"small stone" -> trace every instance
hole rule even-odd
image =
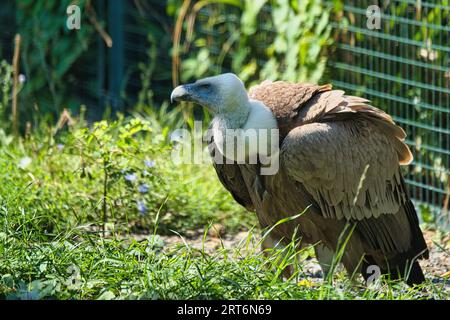
[[[224,236],[225,234],[225,228],[222,224],[216,223],[211,226],[211,227],[208,231],[208,235],[213,238],[220,238]]]

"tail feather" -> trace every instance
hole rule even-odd
[[[410,199],[408,199],[404,205],[404,210],[406,214],[407,218],[409,222],[412,234],[412,246],[415,255],[414,258],[419,259],[429,259],[429,251],[425,240],[422,232],[420,228],[418,216],[415,209],[414,205]],[[406,190],[406,185],[403,177],[401,177],[401,182],[403,190]]]
[[[365,273],[366,268],[373,264],[383,266],[382,259],[385,262],[383,267],[386,270],[380,270],[382,274],[388,274],[393,281],[400,278],[405,280],[408,285],[412,286],[424,282],[425,278],[422,270],[417,260],[429,258],[429,253],[427,245],[419,225],[419,220],[412,202],[408,196],[396,216],[403,218],[396,221],[395,216],[384,215],[377,219],[371,219],[359,222],[358,227],[363,237],[373,250],[370,254],[366,256],[362,268],[363,277],[367,280],[370,274]],[[401,238],[400,232],[408,232],[410,236],[407,248],[397,248],[393,250],[383,242],[378,241],[379,234],[384,234],[378,230],[385,230],[389,236],[388,243],[398,243]],[[401,177],[400,181],[402,189],[406,191],[406,186],[403,178]],[[376,233],[369,232],[376,227]],[[379,255],[380,250],[384,255]]]
[[[407,263],[407,261],[398,266],[388,270],[380,270],[382,275],[389,275],[390,280],[396,280],[403,279],[410,286],[419,285],[425,281],[425,277],[421,268],[417,260],[415,260],[411,263]],[[367,257],[365,261],[362,266],[362,273],[363,277],[366,282],[370,279],[370,277],[374,273],[368,273],[369,268],[367,267],[374,263],[374,261],[371,262],[371,257]]]
[[[410,270],[406,270],[406,272],[408,272],[406,279],[406,281],[409,286],[418,285],[424,282],[425,278],[422,270],[418,262],[419,261],[414,261],[411,266]]]

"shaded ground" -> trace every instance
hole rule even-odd
[[[430,250],[430,258],[427,260],[420,261],[420,263],[423,268],[426,275],[430,275],[434,277],[445,278],[450,282],[450,234],[442,235],[434,231],[426,231],[424,234],[428,246]],[[450,283],[447,284],[450,286]]]
[[[445,283],[446,291],[450,291],[450,234],[445,234],[431,230],[426,230],[424,235],[430,250],[430,259],[419,261],[427,278],[431,278],[434,283]],[[236,248],[241,243],[246,241],[249,237],[249,231],[243,231],[233,234],[226,233],[223,226],[219,225],[214,225],[205,237],[202,230],[188,232],[186,237],[182,238],[176,235],[170,236],[161,236],[166,246],[179,243],[184,244],[183,240],[194,248],[200,249],[204,248],[205,252],[213,252],[222,246],[228,249]],[[304,271],[313,278],[322,278],[320,266],[315,258],[310,258],[304,266]],[[250,245],[250,247],[255,245],[257,241],[253,235]],[[139,240],[146,238],[143,236],[135,236]]]

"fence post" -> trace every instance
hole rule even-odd
[[[109,49],[109,57],[108,88],[110,96],[110,103],[113,113],[122,109],[121,102],[121,92],[124,70],[124,16],[125,0],[117,0],[115,1],[108,1],[108,30],[113,42],[112,48]]]
[[[97,79],[98,101],[98,107],[100,112],[97,113],[97,117],[103,117],[105,111],[107,92],[107,88],[105,88],[106,66],[106,48],[104,39],[99,34],[97,37],[97,45],[98,49],[97,54]],[[105,0],[98,0],[95,4],[98,15],[100,21],[104,21],[106,15]]]

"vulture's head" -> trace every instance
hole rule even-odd
[[[248,96],[244,84],[235,74],[229,73],[198,80],[194,83],[181,85],[175,88],[171,95],[171,101],[189,101],[200,105],[208,109],[214,114],[220,114],[229,113],[246,106],[248,101]]]

